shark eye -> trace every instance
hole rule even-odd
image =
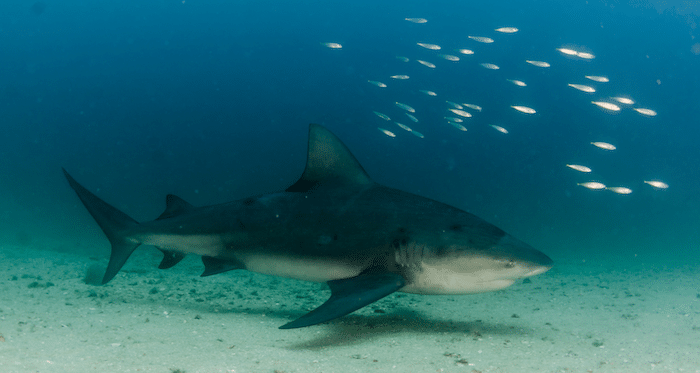
[[[512,260],[510,260],[505,263],[505,268],[514,268],[515,266],[515,262]]]

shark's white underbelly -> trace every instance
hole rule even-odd
[[[231,234],[227,236],[213,234],[209,235],[195,235],[153,234],[136,238],[138,243],[155,246],[161,249],[231,260],[231,256],[244,264],[247,270],[259,273],[296,279],[315,282],[321,282],[352,277],[357,275],[364,269],[359,266],[355,266],[344,263],[323,258],[299,257],[265,252],[265,250],[259,249],[253,251],[239,250],[226,250],[227,242],[243,239],[242,234],[237,235]]]
[[[225,247],[225,239],[220,235],[184,235],[162,234],[152,234],[140,239],[139,242],[146,245],[152,245],[164,250],[171,250],[184,253],[215,257],[223,254]]]
[[[431,266],[423,264],[420,270],[415,272],[412,282],[400,290],[402,292],[420,294],[468,294],[485,292],[497,290],[507,287],[513,284],[514,280],[495,277],[490,271],[458,272],[437,266]]]
[[[321,258],[300,258],[281,255],[236,253],[237,259],[244,263],[247,270],[259,273],[290,278],[307,281],[317,282],[321,282],[352,277],[357,275],[363,270],[359,266],[355,266],[342,263]]]

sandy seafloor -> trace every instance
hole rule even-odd
[[[198,277],[202,267],[197,257],[189,257],[169,270],[157,270],[161,254],[152,248],[138,249],[115,279],[105,286],[92,286],[83,282],[89,266],[106,265],[106,257],[90,257],[29,247],[0,247],[0,372],[188,372],[618,372],[700,372],[700,269],[696,261],[667,263],[650,258],[623,257],[612,259],[555,258],[556,267],[545,274],[498,292],[457,296],[426,296],[396,293],[353,314],[327,324],[295,330],[281,330],[277,328],[323,302],[329,293],[325,285],[265,276],[240,270],[205,278]]]

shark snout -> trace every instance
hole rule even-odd
[[[538,272],[533,274],[539,274],[545,272],[550,269],[551,269],[554,263],[552,259],[545,254],[535,249],[531,249],[535,252],[534,253],[533,263],[538,266]]]
[[[525,277],[529,277],[544,273],[551,269],[553,265],[553,260],[543,253],[535,249],[530,247],[529,253],[527,261],[527,266],[530,270],[522,276]]]
[[[500,244],[502,249],[510,255],[514,261],[520,264],[520,272],[516,277],[529,277],[544,273],[553,267],[553,260],[542,252],[511,236],[507,235],[501,239]]]
[[[553,267],[550,265],[548,266],[539,266],[529,272],[524,275],[524,277],[529,277],[544,273],[545,272],[546,272]]]

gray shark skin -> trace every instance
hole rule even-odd
[[[553,266],[550,258],[491,224],[471,214],[448,205],[373,182],[345,145],[332,133],[320,125],[310,124],[307,164],[301,178],[283,192],[263,195],[211,206],[196,207],[173,195],[166,196],[166,210],[154,221],[139,223],[100,199],[78,183],[63,169],[68,182],[110,241],[112,249],[103,284],[113,279],[131,254],[140,245],[153,245],[165,254],[159,268],[170,268],[188,254],[201,255],[205,268],[203,276],[239,269],[302,280],[328,283],[332,294],[325,303],[307,314],[280,327],[285,330],[318,324],[346,315],[396,291],[420,294],[467,294],[503,289],[519,279],[545,272]]]

